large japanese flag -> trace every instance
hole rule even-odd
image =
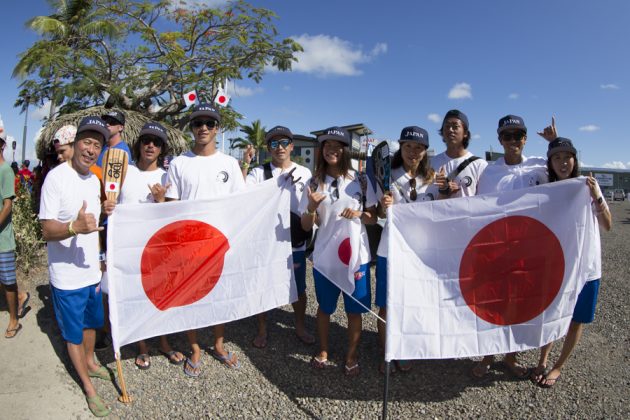
[[[588,190],[582,178],[520,190],[480,196],[393,206],[388,219],[390,226],[388,273],[386,360],[448,358],[497,354],[539,347],[564,335],[571,319],[576,298],[586,279],[580,269],[590,238],[590,225],[593,221]]]
[[[362,228],[359,218],[346,219],[339,216],[335,213],[324,227],[318,230],[315,248],[313,252],[313,263],[315,268],[343,291],[349,295],[353,294],[355,287],[355,273],[360,267],[360,251]],[[333,207],[332,211],[342,213],[337,207]]]
[[[293,302],[298,298],[292,275],[292,252],[290,240],[290,190],[277,185],[283,181],[274,179],[243,192],[212,200],[170,202],[161,204],[141,204],[119,205],[109,219],[108,238],[108,265],[110,316],[114,348],[117,353],[121,346],[154,336],[219,324],[243,318]]]

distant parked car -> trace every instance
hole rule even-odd
[[[607,200],[612,201],[613,199],[613,190],[609,190],[607,191],[606,192],[606,196]]]
[[[626,195],[623,189],[615,189],[613,193],[613,200],[616,201],[621,201],[625,200]]]

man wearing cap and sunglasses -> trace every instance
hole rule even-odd
[[[545,158],[537,157],[527,157],[522,154],[527,138],[527,130],[522,117],[514,115],[507,115],[499,120],[497,131],[499,141],[504,150],[504,156],[488,165],[480,178],[477,193],[483,194],[521,189],[543,184],[548,182],[547,167],[547,162]],[[512,374],[519,379],[525,379],[529,377],[529,370],[519,364],[516,357],[518,353],[510,353],[505,356],[504,362]],[[482,377],[489,372],[494,359],[493,354],[485,357],[474,366],[472,374],[477,377]]]
[[[305,255],[306,243],[312,232],[302,230],[298,207],[305,190],[305,184],[312,176],[311,171],[307,168],[291,161],[291,153],[293,149],[293,134],[287,127],[275,126],[266,133],[265,140],[272,159],[271,161],[255,168],[246,176],[246,184],[251,185],[261,183],[268,179],[291,172],[295,183],[292,190],[291,199],[291,238],[293,249],[293,261],[294,277],[296,282],[298,294],[298,301],[292,304],[295,315],[296,335],[299,340],[306,344],[314,344],[315,338],[305,329],[305,313],[307,304],[306,287],[306,262]],[[255,348],[266,348],[268,335],[266,325],[266,316],[264,312],[257,316],[258,324],[258,333],[252,343]],[[249,149],[244,155],[244,168],[248,167],[251,162],[253,149]]]
[[[202,103],[194,107],[190,120],[189,126],[194,138],[194,144],[192,149],[177,157],[170,163],[167,175],[167,183],[169,187],[166,194],[166,201],[181,200],[195,200],[215,198],[245,189],[245,182],[237,160],[216,149],[216,138],[222,117],[213,105]],[[238,368],[240,364],[235,354],[224,349],[224,324],[214,326],[214,333],[215,345],[211,354],[226,366],[232,368]],[[186,332],[192,348],[192,353],[183,366],[185,374],[194,378],[201,374],[201,350],[197,341],[197,332],[195,330]]]
[[[43,184],[39,217],[41,222],[43,237],[47,242],[48,262],[51,287],[51,293],[55,316],[62,335],[67,344],[68,353],[81,382],[91,412],[98,417],[106,416],[110,410],[98,395],[90,378],[110,380],[110,372],[94,360],[95,329],[102,327],[104,322],[103,302],[100,284],[101,279],[98,232],[104,228],[97,226],[101,210],[101,189],[99,180],[90,170],[109,136],[106,124],[100,117],[88,116],[80,122],[73,145],[74,150],[70,163],[62,163],[49,172]],[[104,211],[110,215],[116,204],[107,199],[103,204]]]
[[[107,125],[110,134],[105,146],[101,152],[97,160],[96,165],[100,167],[104,166],[102,161],[107,150],[111,148],[122,149],[127,153],[129,163],[133,162],[131,152],[127,144],[123,141],[122,136],[125,125],[125,116],[121,111],[113,110],[101,116],[101,118]]]

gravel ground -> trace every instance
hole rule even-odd
[[[171,365],[157,351],[157,340],[150,340],[152,367],[143,372],[134,367],[135,347],[123,347],[123,366],[127,388],[134,401],[130,406],[117,402],[118,390],[110,382],[95,381],[98,391],[114,408],[109,418],[150,419],[183,418],[379,418],[382,410],[384,377],[378,373],[378,351],[375,317],[364,315],[364,330],[360,350],[361,375],[347,379],[341,372],[346,341],[345,316],[339,310],[332,318],[330,335],[331,355],[338,368],[321,372],[311,369],[308,363],[316,348],[302,344],[294,335],[292,308],[288,306],[272,311],[269,315],[270,336],[268,348],[261,350],[253,348],[251,343],[256,331],[254,318],[233,322],[226,327],[226,348],[237,352],[242,364],[241,370],[228,370],[207,353],[203,355],[203,375],[195,380],[184,376],[181,367]],[[612,232],[602,234],[603,250],[603,279],[595,322],[587,327],[581,342],[563,371],[562,379],[551,389],[541,389],[530,382],[514,380],[497,362],[488,376],[480,381],[468,375],[473,363],[471,359],[451,360],[414,361],[411,373],[394,373],[390,378],[389,413],[392,418],[630,418],[630,311],[629,307],[630,295],[628,260],[630,253],[630,202],[611,203],[614,225]],[[45,268],[33,271],[22,284],[40,298],[31,300],[32,311],[37,313],[39,327],[48,333],[60,358],[70,366],[53,319]],[[307,325],[314,334],[316,308],[312,279],[309,273]],[[209,351],[213,334],[209,327],[200,333],[201,346]],[[100,362],[115,370],[115,363],[110,350],[97,355]],[[534,367],[538,356],[537,350],[520,354],[522,362]],[[186,342],[183,333],[170,337],[174,348],[186,350]],[[76,387],[76,375],[63,374],[64,385]],[[557,343],[550,360],[556,360],[561,346]]]

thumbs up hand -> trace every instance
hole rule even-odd
[[[95,217],[93,213],[86,213],[87,206],[87,202],[83,199],[83,204],[77,215],[77,219],[72,222],[72,227],[74,231],[78,234],[88,234],[97,231],[103,230],[103,227],[99,227]]]

